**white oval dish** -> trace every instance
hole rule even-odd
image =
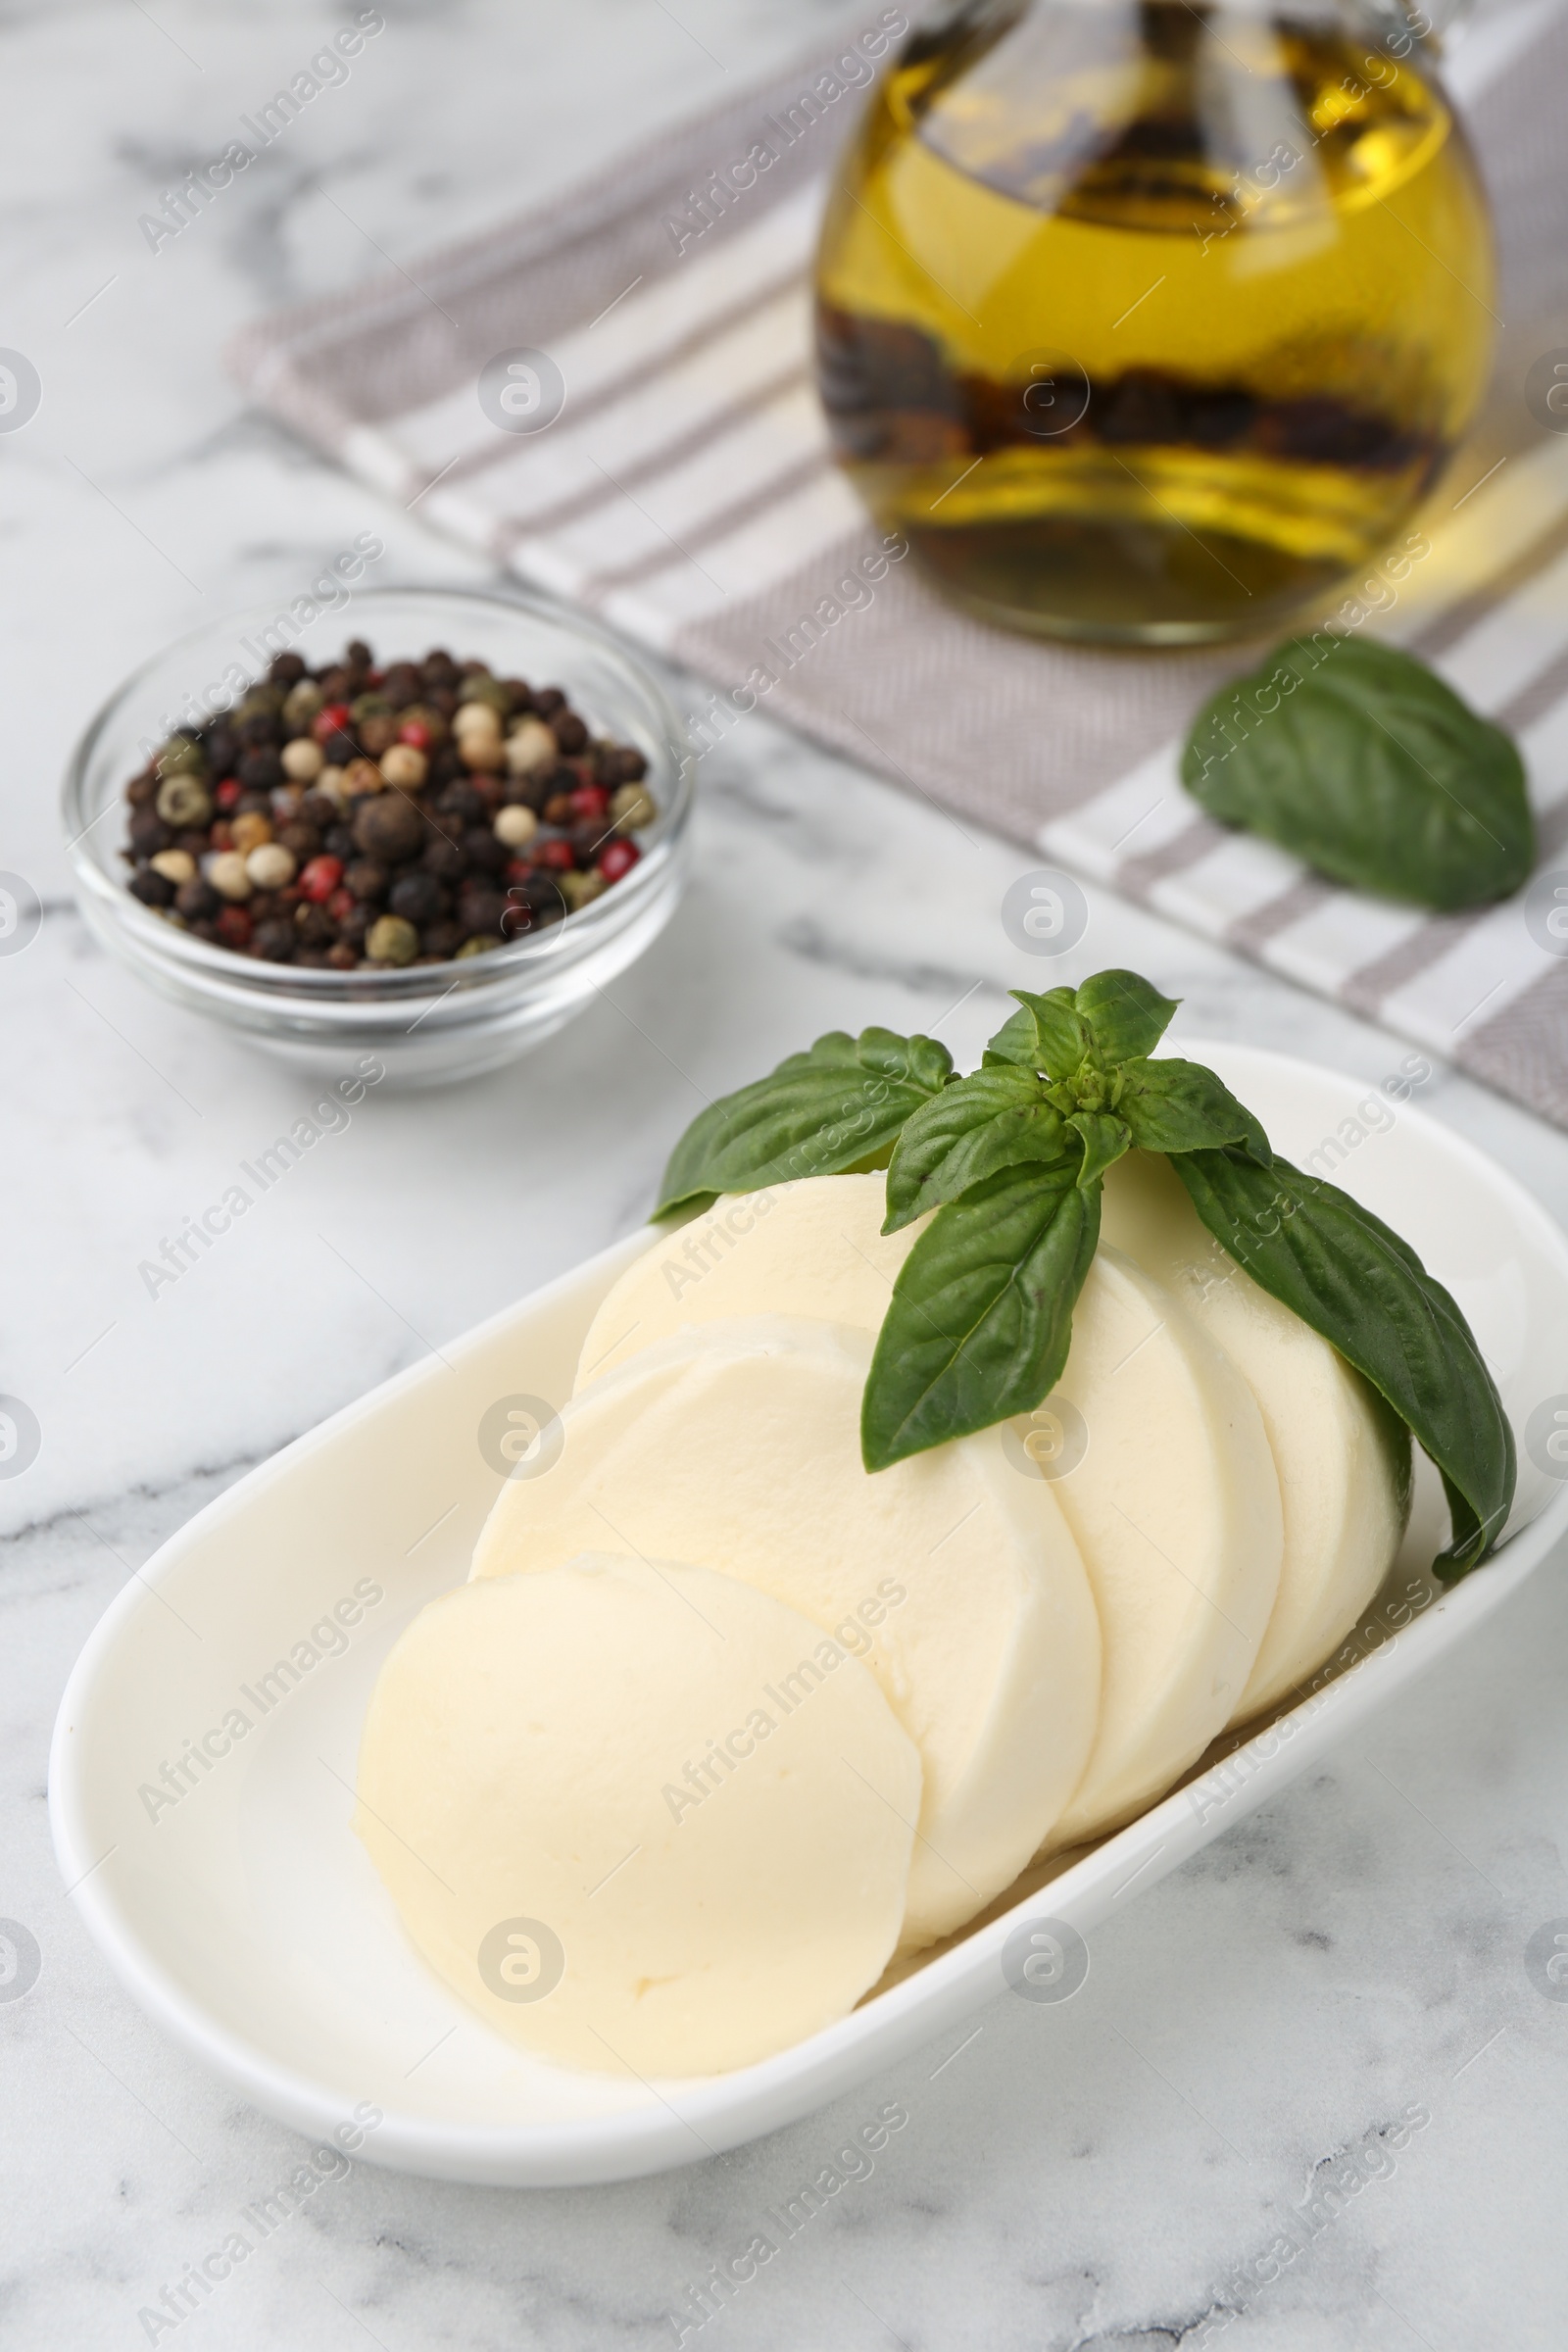
[[[462,1579],[501,1479],[479,1451],[479,1423],[501,1399],[564,1400],[592,1313],[647,1237],[638,1233],[384,1385],[246,1476],[171,1540],[114,1601],[85,1645],[65,1691],[52,1745],[49,1799],[58,1862],[86,1926],[136,2001],[180,2042],[272,2117],[314,2138],[329,2134],[364,2101],[382,2112],[361,2150],[368,2160],[411,2173],[495,2184],[564,2184],[628,2178],[704,2158],[796,2120],[952,2027],[1003,1989],[1033,1921],[1065,1922],[1081,1936],[1260,1802],[1499,1604],[1568,1531],[1568,1491],[1523,1455],[1510,1538],[1495,1559],[1421,1611],[1387,1609],[1360,1646],[1369,1654],[1109,1839],[1011,1891],[975,1925],[828,2030],[761,2064],[722,2077],[651,2084],[556,2070],[514,2049],[458,2002],[418,1959],[349,1823],[360,1724],[380,1661],[414,1612]],[[1378,1090],[1261,1050],[1183,1042],[1255,1109],[1282,1154],[1330,1175],[1407,1237],[1468,1313],[1520,1437],[1534,1407],[1568,1388],[1568,1240],[1498,1165],[1408,1103],[1379,1132],[1356,1110]]]

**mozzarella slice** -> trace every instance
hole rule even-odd
[[[539,1474],[505,1485],[475,1549],[476,1578],[555,1567],[585,1549],[611,1544],[645,1558],[680,1557],[759,1586],[821,1629],[802,1706],[850,1655],[864,1656],[921,1755],[924,1784],[904,1937],[911,1945],[948,1934],[1006,1886],[1028,1860],[1077,1783],[1093,1738],[1100,1682],[1099,1626],[1081,1559],[1053,1495],[1010,1466],[999,1432],[986,1431],[868,1476],[859,1460],[859,1407],[872,1346],[868,1336],[826,1324],[766,1317],[685,1332],[643,1351],[564,1407],[560,1454]]]
[[[847,2014],[886,1967],[903,1919],[920,1779],[919,1757],[867,1669],[847,1657],[796,1711],[772,1696],[814,1651],[817,1628],[757,1588],[688,1565],[587,1556],[542,1574],[466,1585],[425,1608],[403,1635],[379,1675],[363,1733],[355,1825],[420,1952],[456,1992],[514,2043],[569,2065],[644,2076],[708,2074],[760,2060]]]
[[[925,1221],[883,1237],[886,1177],[878,1173],[805,1179],[747,1195],[723,1197],[692,1223],[661,1235],[618,1280],[593,1320],[578,1361],[579,1390],[654,1343],[690,1324],[774,1313],[815,1318],[874,1333],[884,1317],[895,1280]]]
[[[1104,1656],[1100,1726],[1083,1781],[1050,1836],[1053,1847],[1083,1841],[1121,1824],[1165,1790],[1199,1757],[1230,1719],[1251,1669],[1277,1592],[1283,1543],[1278,1483],[1257,1405],[1241,1375],[1172,1296],[1118,1251],[1102,1244],[1074,1313],[1072,1346],[1057,1390],[1033,1420],[1053,1432],[1075,1407],[1082,1456],[1063,1451],[1054,1487],[1089,1570],[1102,1623]]]
[[[1101,1721],[1085,1781],[1050,1842],[1077,1841],[1126,1818],[1171,1784],[1224,1727],[1248,1679],[1277,1589],[1282,1545],[1278,1486],[1255,1400],[1215,1346],[1126,1259],[1102,1249],[1075,1308],[1073,1349],[1058,1388],[1091,1439],[1081,1465],[1038,1465],[1039,1444],[1054,1415],[1010,1425],[1007,1452],[1049,1541],[1061,1511],[1075,1533],[1101,1617],[1104,1656]],[[809,1180],[717,1202],[708,1216],[656,1242],[610,1295],[584,1347],[579,1383],[652,1337],[729,1313],[822,1315],[877,1331],[895,1279],[923,1223],[884,1237],[885,1177],[871,1174]]]
[[[1358,1620],[1394,1562],[1409,1508],[1410,1440],[1369,1386],[1322,1338],[1255,1284],[1204,1228],[1179,1179],[1161,1156],[1134,1152],[1107,1171],[1102,1231],[1151,1274],[1169,1287],[1236,1365],[1256,1396],[1277,1471],[1284,1512],[1284,1549],[1278,1598],[1232,1721],[1244,1720],[1276,1704],[1315,1669]]]

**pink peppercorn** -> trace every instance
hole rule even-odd
[[[411,719],[399,725],[397,741],[421,752],[429,752],[432,740],[432,730],[422,720]]]
[[[312,722],[311,733],[317,741],[324,744],[328,738],[346,729],[351,719],[350,706],[342,703],[325,705],[317,714]]]
[[[224,945],[237,950],[248,946],[252,935],[252,920],[248,911],[240,906],[230,905],[223,907],[217,919],[216,928],[219,937]]]
[[[536,849],[534,856],[535,865],[546,870],[557,871],[568,871],[574,869],[576,862],[575,855],[569,842],[558,839],[545,842]]]
[[[229,777],[217,786],[214,796],[215,804],[220,810],[227,812],[233,808],[242,795],[244,788],[238,779]]]
[[[299,888],[306,899],[318,904],[329,902],[341,881],[344,869],[342,859],[321,854],[309,859],[299,875]]]
[[[592,820],[603,816],[609,808],[611,796],[608,790],[600,784],[582,784],[570,792],[569,799],[573,816],[580,820]]]
[[[505,879],[509,885],[519,885],[527,881],[532,875],[535,869],[531,860],[520,858],[515,858],[509,861],[505,869]]]
[[[628,840],[616,837],[609,841],[598,855],[597,864],[609,883],[616,882],[625,875],[639,859],[641,853],[636,844]]]
[[[325,903],[328,912],[336,922],[341,923],[353,912],[359,903],[352,892],[341,886],[334,890]]]

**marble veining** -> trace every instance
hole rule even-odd
[[[111,1981],[57,1880],[44,1818],[47,1739],[64,1676],[100,1611],[170,1532],[249,1466],[353,1396],[637,1223],[670,1142],[700,1103],[830,1026],[927,1026],[972,1059],[1014,985],[1042,984],[1000,926],[1001,896],[1030,858],[752,718],[704,760],[698,876],[679,918],[646,963],[531,1061],[432,1102],[381,1094],[175,1287],[148,1298],[137,1264],[300,1106],[300,1082],[136,988],[91,945],[73,909],[57,836],[55,779],[82,718],[129,666],[215,611],[291,592],[363,526],[387,538],[380,578],[470,582],[474,564],[246,413],[220,370],[221,340],[262,307],[341,286],[616,157],[852,11],[759,0],[602,0],[572,12],[503,0],[386,0],[375,46],[209,214],[155,256],[136,218],[353,12],[293,0],[231,11],[66,0],[6,21],[7,343],[30,357],[45,386],[38,416],[4,443],[4,867],[27,877],[46,906],[41,936],[0,965],[6,1253],[0,1384],[39,1415],[39,1459],[0,1491],[0,1912],[37,1938],[38,1981],[0,2008],[9,2165],[0,2213],[0,2334],[18,2352],[163,2344],[307,2352],[706,2347],[1132,2352],[1224,2342],[1227,2352],[1522,2352],[1559,2344],[1568,2004],[1545,1999],[1524,1966],[1530,1934],[1568,1909],[1563,1856],[1568,1597],[1556,1567],[1320,1769],[1134,1903],[1095,1938],[1089,1983],[1060,2008],[1012,2000],[786,2133],[676,2174],[612,2187],[522,2194],[422,2182],[324,2158],[297,2213],[263,2234],[256,2210],[310,2153],[169,2045]],[[1051,977],[1129,962],[1185,999],[1178,1031],[1265,1042],[1381,1079],[1404,1046],[1094,890],[1087,938]],[[1568,1141],[1461,1078],[1439,1072],[1422,1101],[1568,1214]],[[207,2295],[179,2282],[237,2232],[253,2242]],[[864,2163],[841,2152],[890,2109],[906,2118]],[[764,2241],[744,2284],[715,2287],[711,2270]]]

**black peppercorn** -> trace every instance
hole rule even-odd
[[[551,728],[563,754],[574,755],[583,751],[589,742],[586,725],[576,713],[567,710],[560,713],[551,721]]]
[[[533,709],[542,720],[548,723],[566,707],[566,697],[559,688],[548,687],[534,691],[532,697]]]
[[[475,884],[463,890],[456,910],[457,918],[466,936],[498,934],[508,902],[503,891]]]
[[[198,876],[178,887],[175,897],[176,909],[192,924],[215,921],[225,903],[219,892],[204,879]]]
[[[464,825],[475,824],[484,814],[484,801],[472,784],[465,780],[448,784],[440,794],[436,805],[440,813],[454,818]]]
[[[347,867],[343,876],[343,884],[357,900],[368,901],[378,899],[386,890],[389,878],[385,866],[370,859],[357,859]]]
[[[293,652],[284,652],[275,656],[270,665],[268,675],[273,682],[291,686],[306,674],[306,665],[302,656]]]
[[[295,943],[294,924],[285,916],[272,916],[261,922],[253,933],[252,949],[262,959],[285,963],[293,958]]]
[[[542,774],[537,773],[508,777],[503,798],[506,804],[527,808],[540,814],[552,790],[552,770]]]
[[[356,847],[352,829],[344,822],[331,827],[324,835],[323,846],[325,854],[345,863],[353,859],[356,853]]]
[[[164,876],[149,867],[142,867],[131,875],[128,886],[132,895],[148,907],[163,907],[172,904],[175,897],[175,886]]]
[[[437,833],[425,846],[421,854],[421,861],[426,871],[440,882],[453,883],[461,879],[466,869],[466,860],[459,844]]]
[[[160,818],[155,806],[136,808],[130,819],[128,837],[131,850],[138,858],[148,858],[172,845],[174,832]]]
[[[336,942],[337,926],[323,906],[305,903],[295,908],[294,920],[296,939],[302,946],[313,949],[329,947]]]
[[[238,778],[248,791],[268,793],[284,781],[284,772],[278,752],[270,746],[258,746],[242,753],[235,769]]]
[[[463,853],[470,868],[482,874],[500,874],[511,859],[513,852],[489,830],[476,827],[465,831],[461,845]]]
[[[354,845],[366,856],[390,864],[417,855],[426,839],[426,820],[417,806],[399,791],[389,790],[363,803],[356,811],[353,823]]]
[[[393,883],[388,895],[388,905],[391,911],[421,928],[436,921],[446,910],[449,903],[447,894],[433,875],[424,871],[417,870],[404,875]]]
[[[466,935],[462,923],[449,918],[432,922],[422,932],[425,953],[443,960],[453,956]]]

